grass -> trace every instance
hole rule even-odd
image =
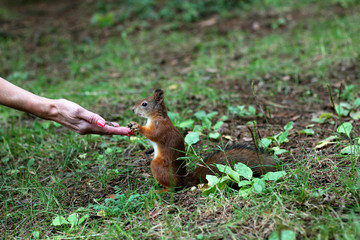
[[[55,124],[0,106],[0,173],[0,235],[6,239],[39,238],[58,238],[185,239],[258,239],[267,238],[274,232],[293,231],[299,239],[356,239],[360,236],[358,156],[340,154],[341,149],[359,140],[358,122],[347,116],[339,119],[330,106],[327,84],[331,87],[335,103],[342,101],[352,104],[359,95],[359,24],[360,16],[357,3],[336,13],[337,5],[331,4],[324,8],[325,1],[307,1],[302,4],[289,2],[275,1],[263,6],[248,4],[246,11],[234,15],[238,23],[245,22],[257,13],[261,29],[255,32],[250,21],[240,29],[231,25],[231,19],[222,20],[223,30],[201,28],[196,23],[168,30],[166,24],[136,29],[145,20],[136,20],[104,29],[88,26],[90,39],[82,41],[70,40],[67,31],[59,31],[55,35],[46,27],[36,43],[30,30],[22,30],[23,37],[0,39],[0,50],[3,54],[0,70],[3,77],[37,94],[52,98],[65,98],[122,125],[139,118],[129,110],[134,102],[148,95],[155,88],[164,88],[168,110],[179,114],[181,119],[193,119],[196,125],[202,123],[193,116],[200,110],[219,112],[212,120],[216,122],[224,115],[230,118],[220,130],[222,136],[230,136],[236,142],[250,136],[245,124],[252,118],[239,117],[229,112],[228,107],[249,104],[263,110],[264,117],[255,117],[262,138],[281,132],[284,125],[294,119],[294,129],[289,136],[289,141],[280,147],[291,152],[279,155],[280,167],[288,173],[281,181],[270,184],[265,192],[241,197],[232,189],[204,198],[199,191],[186,190],[179,193],[156,194],[152,191],[159,188],[149,169],[150,154],[145,151],[151,147],[143,138],[80,136]],[[320,150],[314,150],[317,142],[336,133],[337,126],[346,121],[353,122],[351,141],[342,135],[332,144]],[[200,143],[194,146],[197,155],[202,155],[229,140],[225,138],[215,140],[208,138],[208,131],[204,131]],[[81,217],[89,215],[83,224],[52,226],[52,222],[58,214],[66,218],[74,213]],[[323,124],[311,122],[312,116],[324,111],[331,112],[334,116]],[[16,20],[22,15],[0,10],[2,18]],[[315,134],[309,137],[295,132],[307,128],[314,128]],[[345,88],[352,83],[356,88],[344,98],[339,97]],[[198,158],[188,151],[190,168]],[[123,200],[109,200],[108,196],[115,193]],[[88,15],[80,15],[79,21],[90,22]],[[279,18],[287,18],[284,24],[278,26]],[[112,37],[104,37],[107,31],[112,31]],[[185,134],[192,128],[186,128],[181,130]]]

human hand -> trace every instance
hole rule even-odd
[[[97,114],[89,111],[83,108],[77,104],[73,102],[69,101],[65,99],[60,99],[56,100],[53,100],[53,107],[51,115],[48,119],[55,121],[68,128],[80,134],[89,134],[112,135],[126,135],[128,136],[133,135],[132,131],[126,127],[120,127],[118,123],[107,124],[103,118]]]

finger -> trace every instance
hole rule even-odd
[[[105,119],[103,118],[99,115],[95,113],[89,111],[85,109],[82,109],[85,111],[82,111],[79,113],[79,117],[83,119],[89,123],[92,124],[96,124],[101,127],[104,127],[106,123]]]
[[[114,127],[120,127],[120,125],[119,124],[115,122],[110,122],[112,123]]]
[[[127,136],[131,135],[132,132],[131,129],[130,129],[126,127],[116,127],[106,126],[102,129],[107,133],[105,134],[114,135],[127,135]]]

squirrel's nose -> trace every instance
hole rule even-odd
[[[131,106],[131,110],[134,111],[135,109],[134,105],[132,108]]]

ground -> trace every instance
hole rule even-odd
[[[200,157],[227,144],[253,143],[255,133],[257,140],[284,132],[284,126],[292,121],[294,126],[289,132],[288,140],[278,146],[287,152],[276,155],[279,170],[284,170],[288,175],[275,183],[268,183],[266,191],[243,197],[231,188],[209,196],[203,196],[199,189],[187,189],[173,193],[158,194],[153,190],[161,188],[152,177],[149,167],[152,156],[151,146],[140,136],[130,138],[119,136],[80,136],[52,123],[4,107],[0,108],[1,137],[0,158],[2,183],[0,189],[2,235],[6,238],[36,238],[38,232],[40,238],[179,238],[215,239],[232,238],[258,239],[267,238],[274,232],[286,234],[289,229],[299,239],[355,239],[360,236],[359,213],[358,154],[340,154],[346,146],[359,144],[359,119],[353,114],[340,113],[339,104],[354,114],[359,112],[359,34],[360,6],[354,1],[313,2],[266,5],[251,5],[226,17],[214,14],[190,23],[138,19],[134,17],[102,28],[91,23],[92,16],[99,10],[99,1],[23,1],[4,4],[0,9],[0,26],[1,76],[37,94],[53,98],[66,98],[123,125],[131,121],[143,122],[129,109],[136,101],[151,94],[154,89],[160,87],[165,91],[166,103],[176,125],[185,136],[203,122],[195,117],[199,111],[218,112],[211,120],[212,126],[222,119],[224,123],[218,131],[222,135],[215,140],[209,137],[214,128],[203,129],[199,142],[188,148],[188,169],[194,168]],[[67,217],[74,213],[79,217],[89,216],[82,224],[53,226],[53,220],[59,215]],[[350,136],[338,132],[338,126],[347,121],[353,126]],[[243,110],[236,113],[229,107],[255,106],[256,114]],[[330,143],[318,148],[319,142],[330,136],[338,136]],[[316,120],[320,115],[329,117],[322,123]],[[194,124],[181,126],[187,120],[194,120]],[[313,130],[314,134],[304,134],[303,129]],[[275,144],[269,146],[270,155]]]

